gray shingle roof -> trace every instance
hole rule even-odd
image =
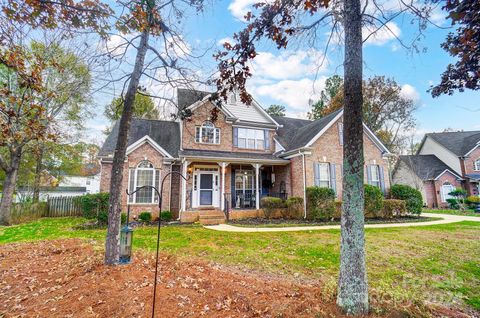
[[[398,158],[407,165],[420,179],[425,180],[429,180],[437,178],[442,172],[448,169],[453,173],[455,173],[454,170],[449,167],[442,161],[434,155],[403,155]]]
[[[343,109],[340,109],[326,116],[314,121],[299,119],[284,117],[273,117],[280,125],[284,125],[278,131],[278,140],[287,151],[303,147],[334,119]]]
[[[180,128],[177,122],[157,120],[151,120],[135,118],[132,120],[127,145],[127,147],[147,135],[155,141],[160,146],[168,152],[171,156],[176,157],[178,156],[178,151],[180,148]],[[109,136],[108,136],[99,152],[99,157],[104,157],[113,154],[116,144],[118,136],[118,131],[119,121],[117,121],[114,126]]]
[[[480,142],[480,131],[464,131],[462,132],[452,132],[430,133],[426,134],[426,136],[430,137],[434,140],[442,145],[451,151],[456,155],[460,157],[466,155],[469,151],[475,147],[478,142]]]
[[[272,154],[258,153],[239,152],[217,151],[198,150],[190,149],[183,149],[185,150],[179,151],[179,155],[185,157],[208,157],[213,159],[222,158],[250,159],[255,160],[272,160],[281,161],[284,159],[279,158]],[[286,159],[285,162],[289,162]]]
[[[208,95],[212,93],[210,92],[203,91],[188,89],[178,88],[177,91],[177,99],[178,107],[179,109],[183,109],[193,104],[198,101],[203,99],[203,98]]]

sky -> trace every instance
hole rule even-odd
[[[412,25],[407,17],[389,22],[389,30],[383,28],[367,41],[364,46],[364,78],[381,75],[395,79],[402,88],[402,94],[414,99],[418,106],[415,116],[417,121],[417,128],[414,133],[418,140],[427,132],[442,131],[447,128],[458,130],[480,130],[480,92],[467,91],[449,96],[434,98],[427,92],[431,85],[439,83],[441,74],[449,63],[455,62],[440,46],[449,31],[449,22],[441,10],[435,10],[432,18],[441,28],[429,25],[419,43],[421,49],[419,53],[403,48],[397,38],[408,43],[415,35],[416,25]],[[253,76],[248,83],[249,91],[262,106],[267,107],[272,104],[286,105],[288,117],[304,117],[310,109],[309,102],[317,99],[323,87],[325,79],[333,75],[342,75],[343,50],[339,39],[335,39],[324,59],[324,50],[294,43],[286,50],[278,50],[272,43],[260,42],[257,48],[258,55],[252,65]],[[245,27],[243,16],[256,0],[232,0],[216,2],[200,14],[190,14],[182,20],[184,42],[192,52],[211,48],[202,59],[203,69],[198,70],[202,75],[211,74],[216,65],[211,55],[220,48],[222,43],[231,39],[233,34]],[[104,107],[113,97],[99,94],[96,98],[94,117],[88,120],[85,139],[100,144],[106,137],[100,132],[109,124],[102,115]],[[319,40],[326,42],[327,32],[324,37]],[[325,61],[322,65],[318,61]]]

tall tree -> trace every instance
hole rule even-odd
[[[321,91],[320,95],[320,99],[316,102],[312,104],[312,110],[307,115],[310,120],[315,120],[320,118],[324,116],[324,112],[333,99],[338,95],[342,88],[343,84],[343,78],[338,75],[333,76],[328,78],[325,83],[325,88]]]
[[[286,110],[285,106],[281,105],[272,104],[266,109],[265,110],[268,114],[272,116],[283,117],[285,116],[285,112]]]
[[[148,95],[142,94],[137,91],[135,98],[133,109],[133,117],[148,119],[159,119],[160,115],[158,108],[156,107],[152,98]],[[112,124],[103,132],[108,135],[111,131],[114,122],[120,119],[123,109],[123,102],[124,98],[120,96],[113,99],[105,108],[104,115]]]
[[[399,152],[408,147],[408,137],[403,133],[415,128],[416,124],[414,113],[418,106],[416,102],[412,97],[406,96],[402,93],[402,88],[394,79],[381,76],[375,76],[364,81],[362,86],[363,94],[363,119],[365,123],[380,139],[391,151]],[[338,92],[322,110],[321,115],[325,116],[345,106],[343,88],[342,86]]]
[[[364,197],[363,188],[364,172],[362,110],[363,101],[362,82],[362,44],[384,27],[389,30],[387,23],[404,13],[412,14],[419,22],[419,30],[423,30],[430,14],[431,8],[427,6],[419,8],[416,3],[401,3],[393,10],[387,9],[377,0],[365,3],[363,7],[360,0],[333,1],[289,0],[277,0],[259,3],[254,6],[259,12],[254,14],[250,12],[245,15],[248,25],[241,31],[233,36],[236,43],[224,43],[224,50],[215,55],[219,63],[219,77],[217,81],[220,98],[227,99],[229,91],[239,90],[242,102],[249,104],[253,100],[246,88],[246,81],[252,75],[249,66],[251,61],[257,55],[255,42],[262,38],[266,38],[274,42],[278,49],[286,48],[290,40],[300,39],[304,40],[303,44],[318,43],[330,43],[330,40],[320,42],[317,36],[324,33],[323,28],[330,28],[334,31],[340,31],[345,49],[344,64],[344,148],[343,199],[342,209],[340,271],[337,298],[337,303],[344,312],[350,315],[364,314],[368,312],[368,290],[364,246]],[[362,30],[364,26],[373,31],[362,39]]]
[[[119,247],[121,204],[122,190],[118,185],[122,183],[124,166],[129,129],[134,112],[135,99],[140,89],[140,81],[142,77],[152,81],[154,85],[159,85],[164,88],[191,87],[193,83],[198,82],[190,67],[192,59],[196,58],[182,39],[178,23],[188,10],[200,11],[203,7],[203,0],[192,1],[174,0],[163,3],[153,0],[134,0],[125,6],[125,14],[120,17],[116,24],[120,37],[126,41],[117,47],[108,47],[108,55],[112,63],[126,59],[127,52],[126,48],[133,47],[135,51],[134,65],[131,71],[123,71],[117,80],[128,78],[127,82],[122,82],[121,86],[127,88],[122,92],[123,100],[123,107],[119,121],[119,131],[112,164],[111,175],[107,235],[105,249],[105,265],[115,265],[119,259]],[[172,100],[164,96],[155,95],[155,98],[174,104]],[[130,55],[127,60],[132,60]]]
[[[441,77],[441,83],[431,89],[431,93],[434,98],[444,94],[452,95],[455,90],[462,92],[466,89],[476,90],[480,89],[480,30],[479,26],[480,20],[480,1],[474,1],[448,0],[444,2],[443,10],[449,12],[448,17],[451,21],[452,25],[457,27],[455,31],[449,33],[445,42],[441,45],[444,50],[457,59],[456,64],[449,64],[446,70]]]

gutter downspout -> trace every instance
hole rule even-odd
[[[304,218],[305,220],[307,216],[306,201],[306,179],[305,162],[305,155],[304,153],[299,151],[300,154],[301,152],[302,157],[303,175],[303,190],[304,208]]]

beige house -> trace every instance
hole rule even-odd
[[[262,216],[261,197],[273,196],[285,199],[291,196],[305,197],[305,187],[316,185],[332,188],[341,198],[343,143],[342,131],[343,109],[315,121],[282,117],[270,117],[255,100],[250,107],[241,103],[238,97],[233,94],[226,103],[219,107],[210,100],[210,93],[178,89],[178,104],[182,111],[190,115],[186,120],[169,121],[134,119],[130,128],[124,179],[121,188],[133,190],[144,185],[159,185],[162,179],[171,171],[177,171],[188,177],[187,182],[174,173],[166,178],[163,191],[164,195],[162,210],[170,210],[182,221],[222,222],[226,213],[232,218]],[[389,188],[387,156],[389,152],[368,127],[364,126],[366,176],[365,182],[380,187],[384,192]],[[116,124],[99,153],[102,165],[101,180],[101,191],[109,191],[111,164],[118,133]],[[125,194],[122,203],[124,210],[129,204],[134,213],[145,211],[157,212],[158,197],[152,190],[141,190],[129,198]]]

